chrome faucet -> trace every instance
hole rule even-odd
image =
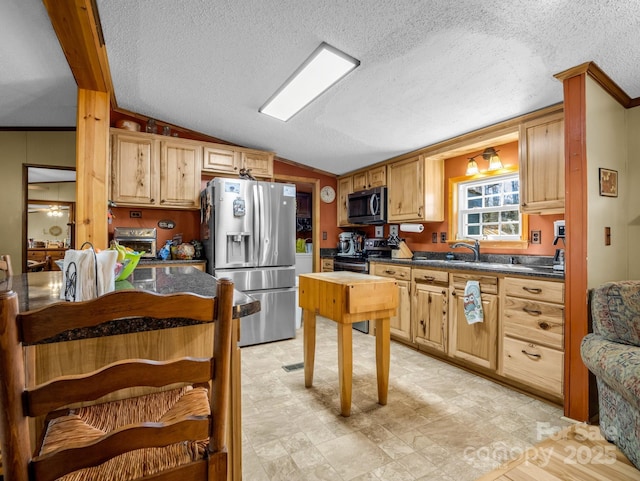
[[[462,242],[457,242],[450,247],[454,248],[461,247],[465,247],[473,251],[474,255],[474,262],[478,262],[479,261],[480,249],[480,245],[478,240],[475,240],[475,243],[473,244]]]

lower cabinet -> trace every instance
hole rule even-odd
[[[561,397],[563,393],[564,355],[564,283],[542,280],[505,277],[504,282],[504,307],[502,317],[503,334],[502,343],[502,362],[500,374],[555,396]]]
[[[390,333],[392,338],[407,342],[412,342],[411,323],[411,267],[391,264],[373,263],[370,272],[373,275],[392,278],[397,281],[399,292],[399,302],[397,316],[390,318]]]
[[[322,258],[321,263],[321,272],[333,272],[334,270],[334,262],[333,258]]]
[[[440,270],[417,265],[371,262],[370,274],[396,279],[399,290],[399,303],[398,314],[390,320],[391,338],[484,375],[556,402],[562,401],[564,380],[564,281],[528,277],[514,277],[486,272],[465,272]],[[464,313],[465,301],[464,292],[468,281],[479,281],[483,314],[483,322],[468,324]]]
[[[449,346],[449,354],[453,356],[494,371],[497,366],[498,312],[497,277],[478,275],[452,274],[452,284],[450,322],[451,330]],[[464,292],[466,283],[472,279],[480,282],[481,299],[484,321],[468,325],[464,312],[465,297]]]
[[[429,347],[445,353],[447,349],[448,304],[449,291],[448,286],[448,272],[415,268],[412,273],[413,283],[412,315],[413,339],[417,345]]]

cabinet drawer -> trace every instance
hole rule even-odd
[[[452,280],[455,289],[464,291],[467,281],[472,280],[479,281],[481,293],[497,294],[498,290],[497,285],[497,277],[478,274],[480,275],[468,274],[452,274]]]
[[[36,251],[28,250],[27,255],[27,259],[29,260],[40,261],[44,261],[46,256],[45,252],[43,251]]]
[[[321,271],[324,272],[332,272],[334,269],[334,260],[332,259],[322,259],[321,265]]]
[[[374,263],[370,273],[376,275],[386,277],[390,277],[395,279],[406,280],[411,280],[411,267],[391,264],[386,264]]]
[[[437,270],[421,268],[414,268],[412,273],[414,282],[423,282],[429,284],[448,284],[449,280],[449,273],[446,271]]]
[[[504,331],[505,335],[524,339],[558,349],[563,351],[564,317],[564,307],[557,305],[506,296],[505,301],[503,315]]]
[[[57,250],[59,251],[47,251],[47,256],[48,256],[53,260],[57,260],[64,259],[66,251],[62,250],[63,251]]]
[[[513,278],[505,277],[505,295],[531,299],[536,299],[548,302],[552,302],[564,304],[564,283],[532,279],[518,278]]]
[[[562,395],[563,387],[564,354],[557,350],[507,337],[505,337],[503,344],[503,371],[504,375],[541,390],[558,395]]]

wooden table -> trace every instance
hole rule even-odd
[[[389,278],[351,272],[339,271],[299,275],[299,306],[303,309],[304,329],[304,355],[305,387],[312,387],[315,354],[316,318],[317,313],[338,323],[338,358],[341,414],[346,417],[350,416],[351,408],[352,378],[352,323],[367,320],[375,320],[377,385],[379,405],[387,405],[390,347],[390,334],[389,325],[390,317],[396,315],[398,303],[398,289],[397,282]]]

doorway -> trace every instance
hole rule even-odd
[[[21,268],[23,272],[38,270],[58,270],[55,261],[64,258],[65,250],[75,247],[75,209],[76,173],[75,168],[37,165],[23,165],[23,181],[25,194],[23,216],[23,254],[24,264]]]

